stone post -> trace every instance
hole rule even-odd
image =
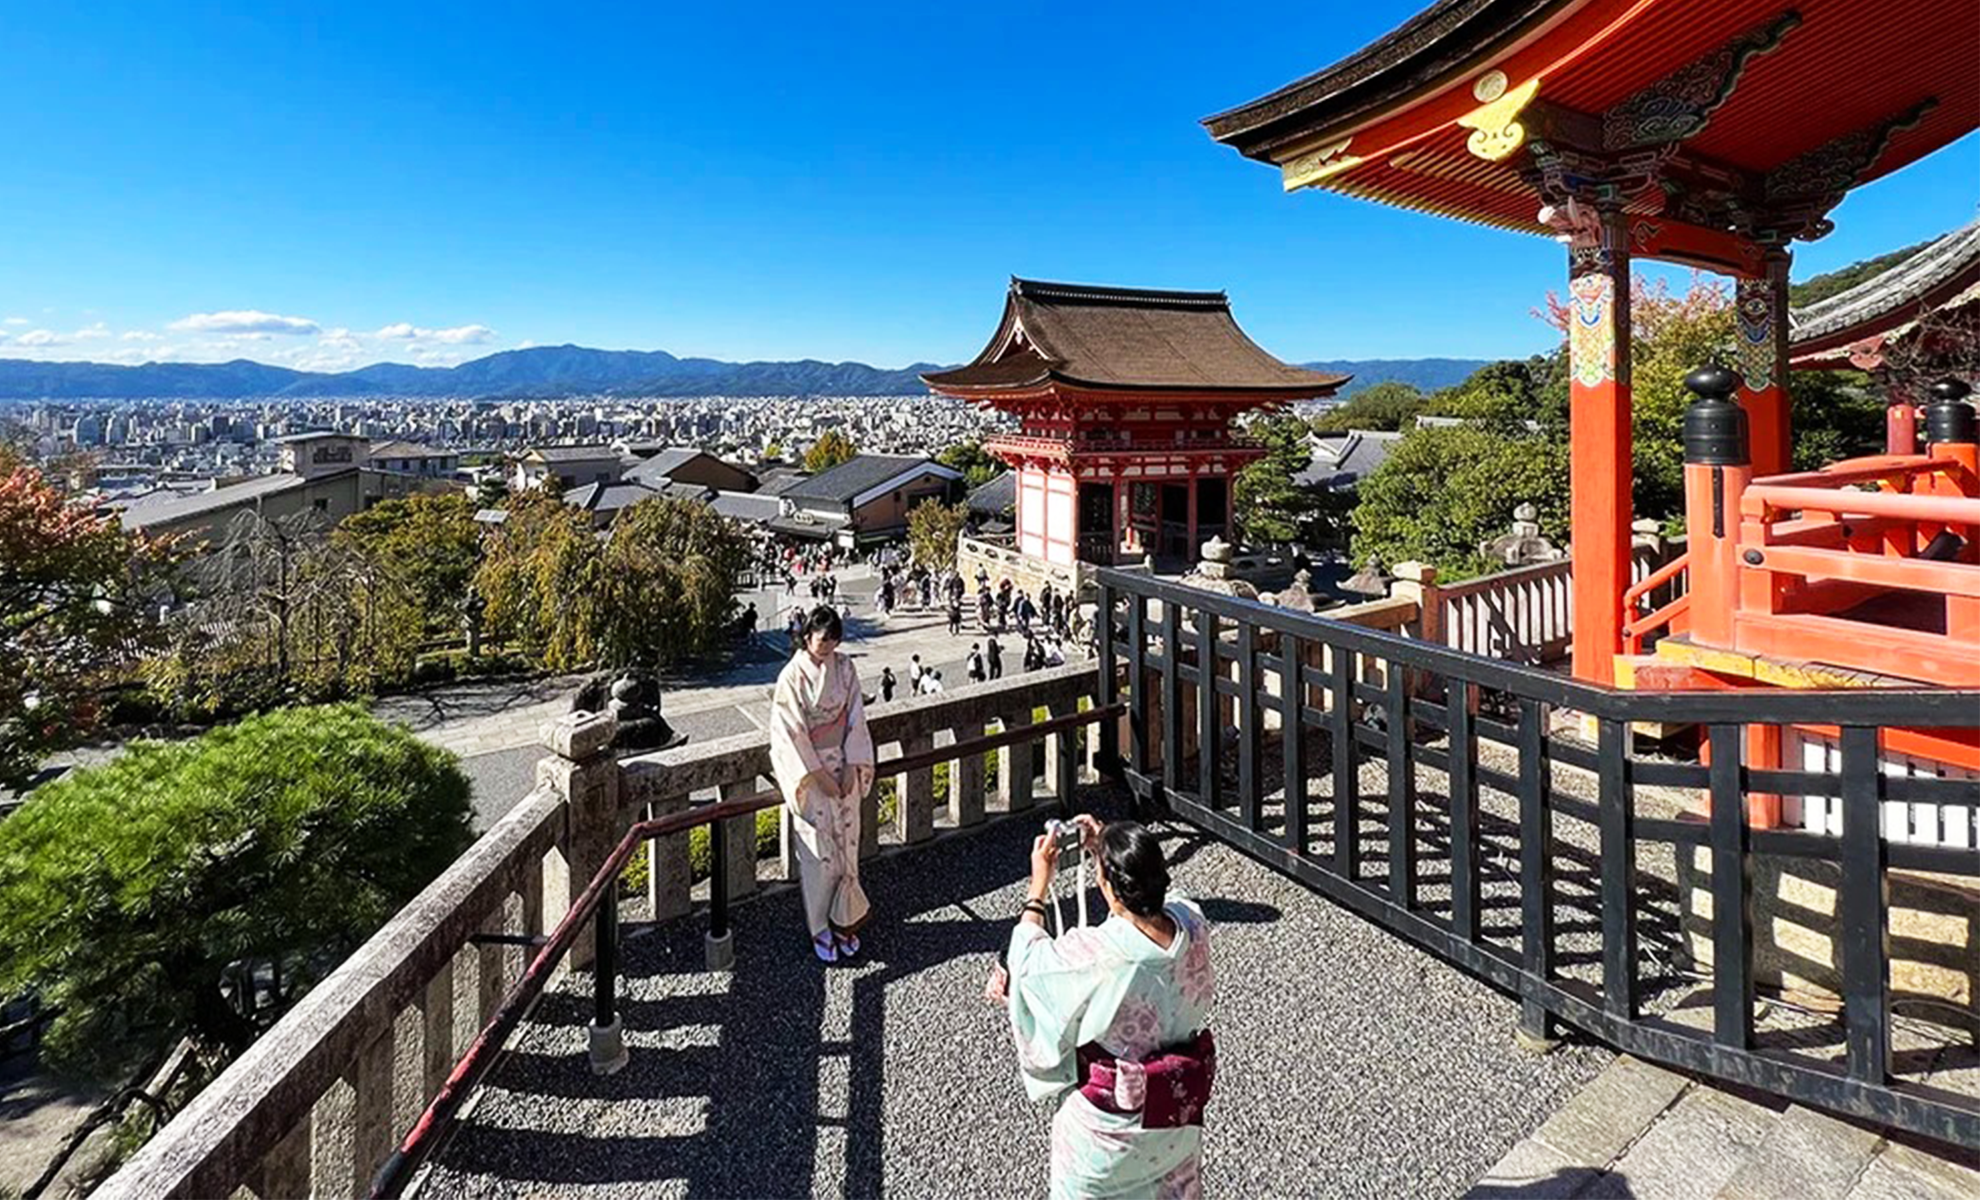
[[[984,752],[979,751],[963,755],[951,764],[950,786],[947,803],[951,825],[956,829],[978,824],[984,820],[986,773]],[[954,742],[973,740],[983,735],[985,729],[978,724],[955,730],[952,738]]]
[[[552,788],[564,799],[566,814],[564,853],[568,869],[566,911],[593,879],[623,831],[618,826],[620,769],[610,750],[617,724],[609,714],[573,713],[542,725],[541,738],[550,755],[538,761],[537,785]],[[588,921],[571,947],[569,960],[573,969],[585,969],[592,962],[594,938]]]

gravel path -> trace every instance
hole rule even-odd
[[[1010,820],[871,863],[866,878],[878,912],[861,965],[826,969],[808,959],[795,892],[779,890],[736,910],[737,966],[732,976],[703,973],[700,928],[681,921],[627,938],[627,1069],[595,1079],[585,1061],[588,977],[578,976],[545,1000],[431,1177],[426,1196],[1032,1196],[1044,1192],[1049,1112],[1022,1099],[1002,1012],[981,1002],[980,987],[1019,900],[1032,820]],[[1221,1077],[1208,1128],[1207,1191],[1224,1196],[1456,1196],[1612,1059],[1604,1048],[1572,1044],[1541,1058],[1514,1049],[1514,1003],[1239,854],[1179,827],[1165,827],[1178,887],[1201,900],[1215,927]]]

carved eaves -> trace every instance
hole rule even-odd
[[[1612,151],[1677,143],[1698,133],[1731,96],[1749,59],[1777,48],[1788,33],[1803,22],[1799,13],[1789,9],[1764,25],[1748,30],[1706,55],[1673,72],[1606,111],[1601,118],[1601,148]]]

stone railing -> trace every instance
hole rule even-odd
[[[755,733],[619,760],[609,752],[610,722],[581,714],[548,727],[536,788],[207,1087],[95,1194],[120,1200],[243,1195],[266,1197],[361,1195],[519,981],[531,946],[552,932],[632,821],[712,799],[762,791],[770,768],[767,734]],[[895,779],[895,814],[888,830],[878,828],[878,789],[865,800],[863,853],[875,854],[888,844],[908,847],[1063,793],[1089,773],[1082,745],[1099,730],[1097,724],[999,749],[994,789],[981,752],[951,762],[939,806],[933,767]],[[1093,668],[1076,664],[870,707],[868,717],[885,776],[886,760],[1033,723],[1039,710],[1058,717],[1091,705],[1098,681]],[[780,858],[756,859],[753,818],[739,818],[721,826],[732,899],[793,875],[788,822]],[[649,844],[648,899],[654,920],[680,916],[693,907],[685,832]],[[589,966],[591,938],[576,940],[566,965]]]
[[[1091,585],[1091,568],[1084,564],[1070,565],[1052,562],[1026,553],[1012,545],[964,536],[958,540],[957,570],[973,586],[979,568],[988,573],[994,587],[998,580],[1009,576],[1017,589],[1036,595],[1044,583],[1050,583],[1056,591],[1087,596]]]

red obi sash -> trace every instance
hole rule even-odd
[[[1191,1042],[1165,1048],[1141,1064],[1119,1060],[1094,1042],[1078,1047],[1079,1090],[1097,1109],[1114,1114],[1141,1113],[1145,1129],[1201,1126],[1215,1076],[1215,1050],[1211,1033],[1205,1029]]]

